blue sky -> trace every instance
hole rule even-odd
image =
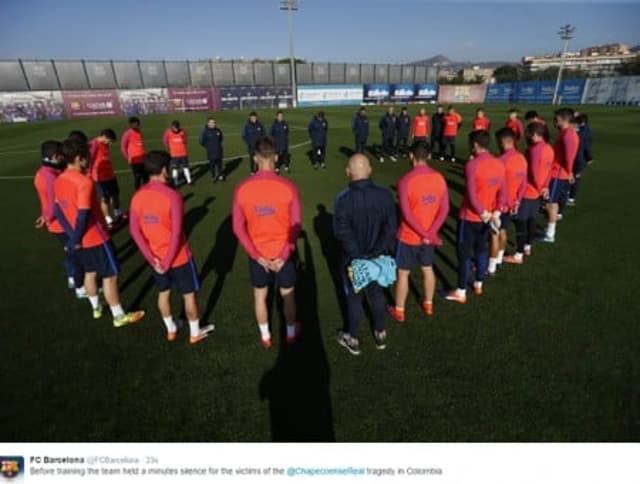
[[[519,60],[524,54],[537,54],[557,50],[560,42],[555,34],[561,24],[571,23],[579,27],[571,46],[578,48],[596,44],[620,41],[640,45],[640,2],[540,1],[533,3],[522,1],[466,2],[451,0],[300,0],[300,11],[296,13],[296,55],[310,60],[358,62],[406,62],[443,54],[455,60]],[[288,54],[287,18],[278,8],[278,0],[76,0],[0,0],[0,58],[179,59],[194,59],[220,56],[224,58],[274,58]]]

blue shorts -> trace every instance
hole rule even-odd
[[[184,168],[188,167],[189,163],[188,157],[184,156],[186,157],[180,157],[172,158],[171,160],[171,164],[172,168]]]
[[[535,218],[538,214],[540,206],[540,199],[529,199],[523,198],[520,204],[518,212],[515,217],[515,219],[523,221],[531,218]]]
[[[170,269],[165,274],[160,274],[154,271],[154,276],[156,284],[160,292],[174,289],[182,295],[198,292],[200,288],[200,284],[195,263],[193,259],[189,259],[187,263]]]
[[[108,241],[100,245],[89,248],[84,248],[78,251],[78,257],[83,269],[87,273],[95,272],[100,278],[107,278],[115,276],[119,273],[119,267],[112,242]]]
[[[295,286],[297,278],[297,272],[294,257],[290,257],[285,263],[280,271],[276,273],[270,271],[266,271],[258,262],[252,259],[249,259],[249,268],[251,283],[254,288],[262,288],[270,286],[275,283],[279,288],[291,288]]]
[[[512,215],[509,213],[501,213],[500,219],[501,221],[501,230],[506,230],[511,226],[512,222]]]
[[[398,241],[396,251],[396,264],[399,269],[406,270],[410,270],[416,267],[425,267],[433,265],[434,246],[424,244],[416,245],[411,245]]]
[[[549,196],[549,202],[561,204],[566,203],[568,196],[570,188],[570,184],[568,180],[564,180],[557,178],[551,180],[549,188],[550,193]]]
[[[104,199],[108,199],[115,196],[119,195],[120,192],[118,183],[116,178],[111,179],[103,181],[97,181],[97,191],[99,198]]]

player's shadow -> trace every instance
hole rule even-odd
[[[340,263],[340,247],[338,242],[333,233],[333,215],[329,212],[324,204],[318,204],[316,208],[317,212],[313,220],[314,232],[320,243],[323,256],[332,279],[336,298],[340,308],[342,319],[346,325],[347,317],[347,309],[344,291],[343,280]]]
[[[448,178],[447,183],[449,189],[462,195],[464,195],[465,191],[465,186],[457,181],[449,179]]]
[[[203,312],[203,320],[208,320],[216,305],[221,295],[226,278],[232,270],[237,251],[237,240],[232,230],[232,218],[229,214],[224,220],[218,228],[214,245],[202,267],[200,274],[200,278],[203,284],[211,272],[215,272],[217,277],[212,291],[207,299],[207,304]]]
[[[301,324],[301,332],[297,342],[289,346],[282,340],[277,343],[278,353],[275,365],[263,375],[259,385],[259,393],[261,400],[269,400],[270,414],[271,440],[275,442],[330,442],[335,440],[330,392],[330,370],[323,342],[318,313],[318,289],[316,281],[315,265],[307,234],[303,232],[301,236],[303,243],[303,256],[299,266],[299,275],[296,291],[298,317]]]
[[[195,228],[204,218],[209,212],[209,206],[216,200],[216,196],[210,196],[205,199],[202,204],[194,207],[185,213],[183,221],[183,230],[188,237]]]
[[[355,154],[355,151],[351,148],[345,146],[341,146],[339,149],[339,151],[343,154],[348,158],[349,158]]]
[[[225,178],[227,178],[233,173],[237,170],[241,163],[243,158],[241,157],[237,157],[224,163],[223,170],[223,174]],[[247,163],[249,162],[247,159]]]

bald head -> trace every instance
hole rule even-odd
[[[371,175],[372,169],[369,160],[365,155],[359,153],[355,154],[349,159],[346,171],[349,178],[353,181],[368,179]]]

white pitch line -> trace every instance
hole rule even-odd
[[[0,176],[0,181],[5,180],[14,180],[33,179],[34,175],[27,175],[5,176]],[[248,153],[243,153],[245,154],[225,157],[224,156],[223,161],[227,161],[246,157]],[[306,141],[301,143],[295,144],[290,146],[290,150],[296,149],[306,145],[310,144],[310,141]],[[202,160],[194,163],[190,163],[190,166],[197,166],[209,164],[209,160]],[[123,169],[121,170],[115,170],[116,174],[130,173],[130,169]]]

